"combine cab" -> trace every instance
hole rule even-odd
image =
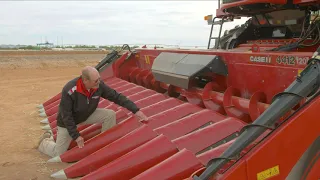
[[[100,132],[101,124],[78,126],[79,133],[86,139],[84,148],[79,149],[73,141],[68,151],[58,157],[51,158],[48,162],[63,162],[74,163],[66,168],[51,175],[55,178],[67,178],[125,180],[169,180],[258,179],[286,179],[290,180],[301,179],[315,180],[320,178],[320,119],[316,113],[320,108],[319,86],[320,82],[320,25],[318,17],[319,0],[225,0],[217,11],[215,19],[208,15],[206,19],[212,27],[242,17],[250,18],[246,23],[222,34],[220,30],[217,37],[213,37],[211,29],[207,50],[140,48],[121,52],[112,52],[96,66],[104,82],[136,103],[149,118],[147,122],[139,122],[131,112],[107,100],[101,99],[98,107],[113,109],[117,116],[117,125],[105,132]],[[60,100],[60,93],[40,105],[43,111],[40,116],[48,116],[42,123],[49,123],[45,128],[56,134],[56,115]],[[213,50],[210,45],[212,39],[216,40]]]

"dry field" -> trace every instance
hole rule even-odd
[[[0,153],[0,180],[4,179],[13,180],[41,180],[52,179],[49,175],[69,165],[67,164],[46,164],[49,157],[38,152],[34,147],[43,131],[39,128],[43,125],[39,121],[43,119],[39,114],[36,105],[40,104],[59,92],[64,84],[71,79],[79,75],[82,68],[87,65],[94,65],[105,56],[107,52],[26,52],[18,52],[0,51],[0,90],[1,94],[0,109]]]

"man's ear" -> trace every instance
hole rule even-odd
[[[85,82],[89,80],[86,78],[81,79],[84,81],[82,82]]]

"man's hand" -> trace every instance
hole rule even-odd
[[[76,141],[79,148],[85,147],[84,146],[84,139],[80,136],[74,141]]]
[[[148,120],[147,116],[141,111],[139,111],[135,113],[136,117],[138,118],[140,122],[144,122]]]

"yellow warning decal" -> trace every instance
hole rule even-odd
[[[303,70],[304,69],[299,69],[298,71],[298,75],[300,75],[300,74]]]
[[[280,174],[279,167],[279,165],[275,166],[259,173],[257,175],[257,180],[263,180],[276,176]]]
[[[145,60],[146,64],[150,64],[150,59],[148,55],[145,55]]]

